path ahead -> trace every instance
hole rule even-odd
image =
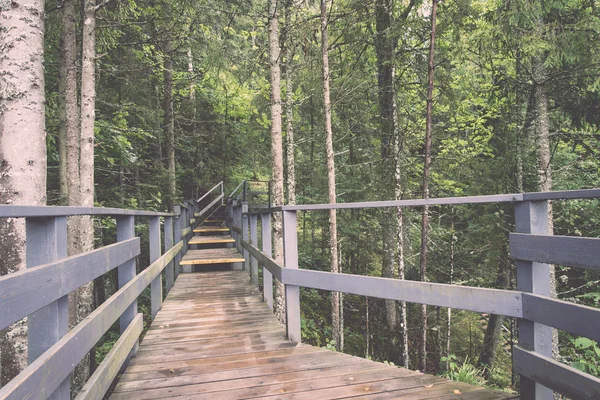
[[[258,290],[249,283],[248,274],[243,271],[226,271],[188,274],[181,274],[141,344],[138,353],[122,376],[112,395],[112,400],[169,398],[186,399],[240,399],[245,398],[308,399],[312,400],[350,398],[371,399],[512,399],[516,397],[463,384],[303,344],[296,344],[286,340],[284,331],[267,306]]]

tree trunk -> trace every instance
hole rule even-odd
[[[94,203],[94,138],[96,90],[95,85],[95,63],[96,53],[95,49],[96,35],[96,2],[92,0],[85,0],[83,4],[84,18],[82,30],[81,96],[81,115],[80,138],[79,171],[79,193],[78,206],[93,207]],[[78,252],[85,252],[93,250],[94,242],[93,220],[89,215],[77,218],[76,230],[71,232],[72,238],[78,242]],[[77,289],[75,299],[70,304],[76,303],[76,321],[71,320],[70,324],[77,324],[86,317],[93,310],[94,298],[93,281]],[[84,385],[90,373],[89,355],[76,367],[72,375],[72,387],[75,394]]]
[[[537,189],[541,192],[552,191],[552,177],[550,139],[550,117],[548,107],[548,79],[543,60],[534,57],[532,61],[533,81],[532,94],[534,113],[534,119],[533,123],[535,135],[535,143],[537,158]],[[555,265],[549,265],[550,279],[550,288],[552,297],[556,297],[556,286]],[[553,213],[552,202],[548,200],[548,235],[554,235],[553,222]],[[554,358],[559,358],[558,335],[558,330],[552,329],[553,341],[553,354]]]
[[[173,67],[171,43],[170,38],[164,44],[164,62],[163,66],[164,88],[163,111],[164,113],[163,126],[166,156],[167,160],[167,206],[170,212],[173,212],[173,208],[176,200],[176,183],[175,160],[175,146],[174,123],[173,100]]]
[[[449,284],[453,283],[454,270],[455,250],[455,244],[456,238],[454,220],[454,206],[451,211],[451,219],[452,217],[451,226],[450,251],[450,263],[449,280]],[[446,333],[446,357],[448,358],[446,362],[446,370],[450,369],[449,368],[449,357],[451,353],[451,334],[452,312],[452,308],[447,308]]]
[[[494,314],[490,314],[482,345],[482,349],[479,357],[478,364],[480,368],[484,368],[484,375],[486,379],[490,378],[496,356],[496,351],[500,337],[502,328],[504,321],[504,316]],[[508,249],[504,248],[500,255],[500,257],[496,281],[496,285],[498,289],[508,289],[508,272],[510,265],[505,257],[508,255]]]
[[[72,203],[69,187],[71,185],[75,186],[74,194],[79,192],[79,113],[77,97],[77,64],[76,22],[77,14],[74,0],[63,0],[59,46],[59,118],[60,122],[58,134],[59,164],[60,194],[61,204],[67,205]]]
[[[407,320],[407,305],[405,301],[400,301],[400,312],[398,317],[399,321],[399,335],[400,355],[399,359],[400,365],[409,369],[408,337]],[[396,214],[397,253],[398,279],[405,280],[404,234],[405,230],[404,223],[403,207],[396,207]],[[401,169],[402,167],[402,151],[400,147],[400,135],[398,134],[395,138],[395,200],[401,200],[403,194]],[[396,104],[394,100],[394,118],[397,119]],[[397,121],[394,125],[398,126]]]
[[[296,190],[295,167],[294,134],[293,105],[293,73],[292,68],[294,53],[294,45],[291,36],[291,11],[294,6],[292,1],[288,0],[286,3],[285,16],[285,22],[286,28],[284,53],[285,59],[286,100],[285,104],[286,114],[286,147],[287,169],[287,180],[288,204],[292,205],[296,204]]]
[[[43,65],[44,49],[44,2],[40,0],[21,0],[6,3],[0,12],[0,187],[0,204],[29,205],[44,205],[46,201],[46,153],[44,71]],[[6,384],[26,366],[27,352],[26,325],[23,320],[0,331],[0,386]],[[25,225],[22,219],[1,218],[0,223],[0,275],[10,274],[25,267]]]
[[[284,201],[283,174],[282,118],[281,91],[280,50],[279,44],[278,9],[278,0],[269,0],[269,51],[271,94],[271,150],[272,172],[272,200],[275,207],[283,205]],[[283,242],[281,213],[273,213],[273,220],[274,260],[280,264],[283,264]],[[275,278],[275,311],[280,323],[285,324],[285,304],[284,285]]]
[[[326,140],[327,175],[328,177],[328,196],[330,204],[336,204],[336,199],[335,166],[333,144],[332,119],[330,92],[330,82],[328,44],[327,9],[328,0],[321,0],[321,28],[322,72],[323,100]],[[332,273],[338,273],[337,234],[337,217],[335,209],[329,210],[330,250],[330,268]],[[332,336],[336,343],[336,347],[339,351],[340,335],[340,325],[339,292],[332,292],[332,298],[331,302],[332,310]]]
[[[428,73],[427,108],[426,113],[426,131],[423,180],[423,198],[428,199],[430,195],[429,190],[430,173],[432,138],[432,118],[433,104],[434,72],[435,66],[434,62],[435,46],[436,19],[438,0],[432,0],[430,48],[429,50]],[[421,238],[420,269],[420,278],[424,283],[426,280],[428,236],[429,224],[429,211],[428,206],[424,206],[422,215]],[[419,352],[419,369],[424,372],[427,367],[427,305],[421,305],[421,340]]]

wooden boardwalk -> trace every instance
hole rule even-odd
[[[359,358],[304,344],[295,344],[285,339],[285,332],[262,299],[261,292],[249,283],[248,274],[242,270],[205,273],[181,274],[140,345],[138,353],[121,377],[111,396],[112,400],[173,398],[182,399],[233,399],[256,398],[287,399],[333,399],[348,398],[371,399],[516,399],[517,397]]]

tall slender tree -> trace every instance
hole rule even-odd
[[[431,152],[432,146],[432,125],[433,103],[434,77],[435,66],[434,61],[436,33],[436,22],[438,3],[439,0],[432,0],[430,43],[429,49],[428,70],[427,104],[426,111],[426,128],[424,152],[424,164],[422,190],[424,199],[428,199],[430,195],[429,185],[430,181]],[[424,283],[427,279],[427,259],[428,243],[429,221],[429,208],[426,204],[423,208],[421,228],[420,271],[420,278]],[[419,352],[419,369],[424,372],[427,367],[427,306],[423,304],[421,307],[421,338]]]
[[[320,12],[321,28],[322,81],[323,89],[323,107],[324,113],[326,154],[327,166],[328,198],[330,204],[336,204],[336,188],[335,165],[333,143],[332,116],[332,109],[330,95],[329,47],[328,34],[328,0],[321,0]],[[337,216],[335,208],[329,211],[329,236],[330,258],[330,271],[334,273],[339,273],[338,262]],[[338,292],[332,292],[331,296],[332,334],[333,339],[338,350],[340,345],[340,300]]]
[[[272,198],[274,206],[284,205],[283,167],[282,121],[281,86],[281,72],[280,63],[281,51],[279,41],[278,8],[279,0],[269,0],[269,56],[271,91],[271,151],[272,173]],[[281,213],[273,213],[274,258],[278,263],[283,264],[283,238]],[[281,323],[285,323],[285,304],[284,285],[275,279],[276,307],[276,314]]]
[[[44,69],[44,0],[16,0],[0,4],[0,204],[27,205],[44,205],[46,201],[46,151]],[[26,342],[26,327],[23,321],[0,331],[0,385],[4,385],[19,373],[26,364],[27,357]],[[10,274],[25,267],[25,225],[23,220],[6,218],[1,218],[0,226],[0,275]]]

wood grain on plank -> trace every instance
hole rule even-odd
[[[286,398],[295,399],[380,398],[432,399],[437,398],[460,399],[454,391],[458,390],[462,394],[479,393],[489,400],[514,398],[505,394],[450,381],[437,377],[307,345],[290,342],[285,338],[285,331],[262,299],[259,290],[250,283],[249,274],[243,270],[180,275],[161,310],[141,343],[138,353],[122,376],[112,395],[111,399],[157,399],[161,398],[196,399]]]

